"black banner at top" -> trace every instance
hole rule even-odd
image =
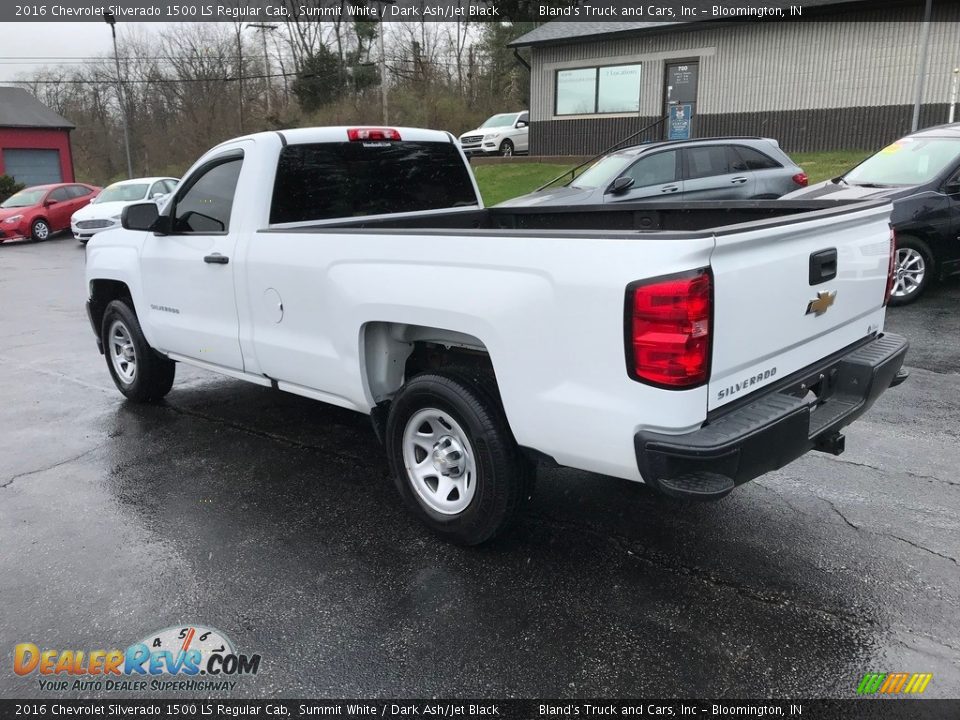
[[[117,21],[134,22],[243,22],[336,21],[362,19],[390,22],[508,22],[547,21],[609,23],[610,31],[617,31],[628,23],[658,24],[724,20],[747,21],[807,21],[852,19],[850,13],[858,8],[876,8],[879,3],[860,0],[796,0],[792,2],[752,0],[584,0],[32,0],[0,3],[0,22],[103,22],[109,15]],[[919,21],[923,8],[923,0],[880,0],[880,4],[889,4],[916,10]]]

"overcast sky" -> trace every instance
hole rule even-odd
[[[16,79],[19,74],[28,73],[45,65],[55,65],[59,62],[66,63],[70,60],[60,61],[46,58],[84,58],[112,54],[112,40],[109,26],[105,23],[93,22],[65,22],[19,23],[7,25],[0,48],[0,83]],[[125,33],[156,33],[173,23],[154,23],[117,23],[118,42],[122,45]],[[40,61],[33,58],[45,58]]]

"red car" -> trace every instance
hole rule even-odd
[[[101,188],[84,184],[71,183],[34,186],[23,190],[11,196],[0,205],[0,243],[10,239],[31,238],[38,241],[45,240],[53,234],[70,228],[70,218],[75,211],[87,205],[99,192]]]

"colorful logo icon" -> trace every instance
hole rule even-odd
[[[925,691],[933,676],[931,673],[901,673],[869,673],[865,674],[856,691],[858,695],[877,694],[920,694]]]

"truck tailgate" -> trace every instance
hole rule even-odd
[[[883,329],[884,301],[891,247],[889,222],[891,205],[869,205],[860,210],[829,210],[805,214],[800,221],[789,218],[745,226],[731,226],[718,233],[711,263],[714,279],[713,349],[708,407],[709,411],[739,399]]]

